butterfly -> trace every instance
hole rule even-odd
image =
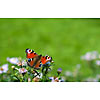
[[[32,50],[30,49],[26,49],[26,54],[27,62],[28,66],[33,67],[36,69],[40,69],[42,65],[44,65],[50,63],[52,61],[52,57],[49,56],[45,56],[39,55]]]

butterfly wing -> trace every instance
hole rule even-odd
[[[42,64],[46,64],[47,62],[51,62],[52,61],[52,57],[48,56],[42,56],[41,61]]]
[[[38,56],[32,49],[26,49],[25,53],[26,51],[26,55],[27,61],[28,66],[32,67],[36,64]]]
[[[29,58],[27,61],[27,65],[31,67],[33,67],[34,63],[34,60]]]
[[[41,65],[41,59],[42,55],[38,55],[40,56],[36,56],[33,58],[29,58],[27,61],[28,66],[33,67],[36,69],[40,69]]]
[[[40,69],[41,65],[41,59],[42,55],[39,55],[36,59],[36,60],[34,64],[34,68],[36,69]]]
[[[34,67],[36,69],[40,69],[42,65],[41,61],[39,60]]]
[[[33,58],[37,56],[38,56],[34,51],[30,49],[26,49],[26,57],[29,58]]]

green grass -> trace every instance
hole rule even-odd
[[[89,51],[93,51],[95,50],[100,51],[100,19],[0,19],[0,60],[1,64],[6,63],[6,58],[9,57],[18,57],[20,56],[24,58],[26,57],[25,54],[25,49],[28,48],[29,48],[33,49],[36,53],[45,55],[47,54],[50,56],[52,56],[54,61],[55,61],[55,65],[53,70],[53,74],[60,66],[63,70],[63,72],[66,70],[72,70],[75,68],[76,64],[81,63],[80,58],[80,56]],[[83,69],[84,73],[86,73],[85,69]],[[87,72],[92,72],[87,70]]]

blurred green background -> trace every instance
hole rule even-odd
[[[58,19],[50,19],[46,18],[48,19],[0,19],[0,63],[3,64],[7,62],[6,59],[8,57],[20,57],[24,58],[26,57],[25,53],[25,49],[28,48],[33,49],[36,53],[45,55],[47,54],[50,56],[52,56],[54,61],[55,61],[55,65],[52,72],[55,74],[55,72],[60,66],[63,70],[63,72],[67,70],[73,70],[77,64],[81,63],[80,56],[84,54],[89,51],[95,51],[93,50],[100,51],[100,19],[67,19],[69,18],[62,19],[56,18]]]

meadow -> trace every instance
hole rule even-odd
[[[26,59],[25,49],[28,48],[33,49],[36,53],[46,55],[52,56],[53,60],[54,60],[55,64],[52,71],[52,73],[54,76],[56,71],[59,67],[63,69],[62,74],[67,70],[72,71],[74,70],[77,64],[81,64],[82,62],[80,58],[83,55],[87,52],[92,51],[98,51],[100,54],[100,19],[68,19],[70,18],[61,19],[57,18],[57,19],[32,19],[24,19],[15,19],[17,18],[11,19],[2,19],[1,17],[0,22],[0,63],[1,65],[7,62],[6,59],[8,57],[21,57]],[[88,67],[82,67],[81,70],[82,73],[84,73],[84,77],[91,76],[93,76],[94,75],[90,68]]]

